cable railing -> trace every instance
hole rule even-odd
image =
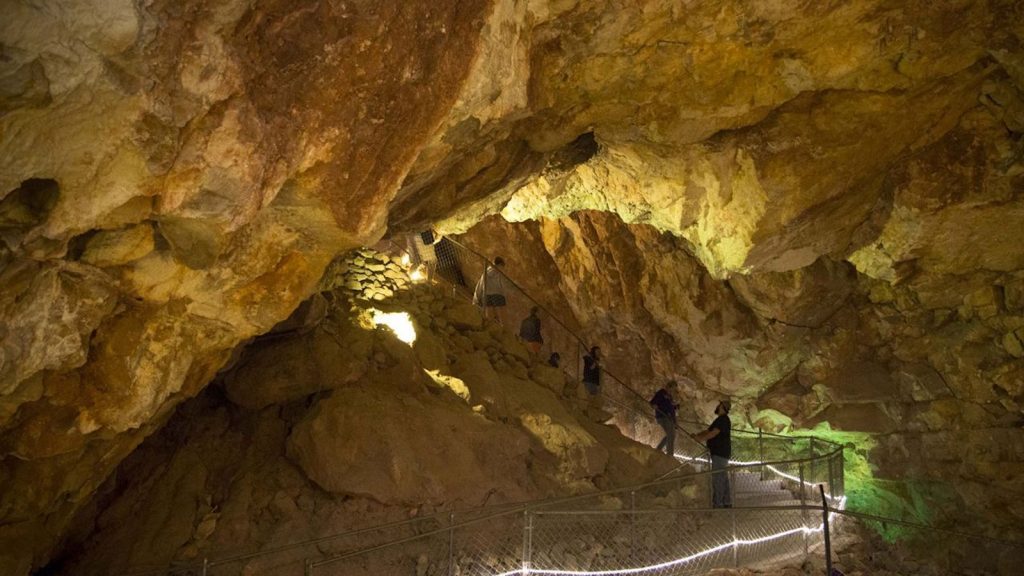
[[[475,571],[432,571],[437,574],[498,574],[484,569],[513,566],[521,557],[513,553],[506,540],[508,530],[522,528],[524,517],[547,538],[553,538],[566,517],[614,511],[644,514],[653,511],[692,514],[717,512],[703,508],[709,500],[711,471],[704,471],[651,481],[643,484],[585,494],[483,508],[445,512],[351,530],[247,553],[241,553],[158,570],[131,572],[129,576],[153,576],[157,575],[200,576],[239,574],[402,574],[398,566],[408,564],[411,553],[416,561],[425,556],[432,565],[444,564],[444,546],[435,541],[446,539],[449,555],[446,566],[456,568],[451,554],[457,551],[463,565],[472,564]],[[790,505],[799,502],[799,486],[806,499],[818,477],[811,473],[814,461],[818,456],[773,463],[772,467],[779,481],[764,483],[759,480],[761,464],[738,465],[730,469],[734,499],[745,506],[785,498]],[[384,559],[379,572],[368,571],[377,561],[366,561],[379,553]],[[741,441],[734,444],[741,454],[754,451]],[[779,445],[768,449],[778,454],[786,449],[780,444],[785,438],[773,438]],[[802,482],[787,482],[787,470],[793,478],[804,478]],[[827,456],[841,459],[841,447]],[[391,557],[396,549],[404,546],[395,558]],[[841,462],[828,470],[841,470]],[[838,485],[836,476],[826,482]]]
[[[813,499],[819,485],[827,503],[841,509],[844,500],[841,493],[842,447],[825,454],[806,455],[768,464],[745,464],[728,468],[734,508],[709,508],[712,471],[701,471],[639,485],[535,503],[477,520],[453,522],[416,538],[306,561],[305,576],[357,574],[419,574],[441,576],[504,576],[534,574],[596,575],[631,574],[702,574],[713,568],[748,566],[792,559],[820,548],[824,538],[819,506]],[[781,443],[770,448],[776,452],[784,449]]]
[[[238,574],[329,575],[505,576],[535,574],[598,576],[653,574],[702,574],[715,567],[762,566],[813,554],[825,547],[828,531],[825,520],[854,514],[845,510],[844,447],[815,437],[785,436],[752,430],[733,429],[731,465],[723,472],[706,469],[703,446],[676,450],[677,461],[694,464],[694,471],[679,470],[643,484],[533,502],[446,512],[383,524],[158,571],[138,572],[132,576],[166,575],[201,576]],[[544,312],[544,343],[533,353],[540,362],[553,351],[571,350],[572,363],[563,365],[566,382],[561,394],[586,406],[593,400],[579,394],[583,340],[509,279],[505,313],[521,319],[534,305]],[[433,261],[409,250],[410,266],[423,272],[423,279],[447,287],[454,294],[469,300],[488,263],[484,257],[451,240]],[[634,416],[633,420],[616,422],[634,440],[659,436],[660,429],[650,424],[652,410],[644,397],[607,370],[603,371],[617,386],[603,387],[601,399]],[[709,508],[715,473],[728,475],[731,508]],[[514,327],[507,315],[503,325]]]

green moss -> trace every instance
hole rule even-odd
[[[946,505],[954,505],[955,493],[949,486],[939,483],[910,480],[898,481],[877,478],[868,456],[878,443],[867,433],[832,430],[828,422],[824,422],[809,430],[794,430],[793,434],[808,434],[843,445],[846,503],[848,509],[865,513],[919,523],[932,523]],[[893,541],[918,536],[917,530],[889,523],[866,522],[888,541]]]

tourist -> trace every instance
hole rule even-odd
[[[482,307],[486,317],[488,310],[492,311],[499,323],[503,324],[503,310],[507,303],[505,288],[505,279],[502,270],[506,264],[501,256],[495,258],[493,265],[488,265],[485,271],[481,276],[474,291],[474,304]]]
[[[711,456],[712,472],[713,508],[731,508],[732,504],[729,479],[727,469],[731,455],[731,422],[728,415],[731,407],[729,400],[725,400],[718,403],[715,409],[716,418],[706,431],[697,434],[692,437],[699,442],[706,442]]]
[[[541,322],[538,314],[540,309],[536,306],[531,308],[530,315],[523,319],[520,327],[519,336],[531,351],[534,354],[538,354],[543,343],[543,339],[541,333]]]
[[[593,346],[588,353],[583,358],[583,376],[582,380],[585,388],[591,396],[596,396],[600,391],[601,377],[600,354],[600,348],[597,346]]]
[[[560,364],[560,354],[557,352],[552,352],[548,360],[548,365],[554,368],[559,368]]]
[[[676,425],[676,412],[679,406],[673,399],[673,393],[677,388],[676,380],[669,380],[664,387],[658,390],[649,402],[655,409],[655,419],[664,432],[664,436],[655,449],[659,451],[663,449],[667,455],[674,456],[674,444]]]

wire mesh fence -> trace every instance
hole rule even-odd
[[[830,467],[821,463],[835,446],[806,439],[774,436],[739,430],[734,432],[732,463],[740,465],[726,472],[735,508],[730,512],[710,509],[713,479],[704,449],[681,430],[676,435],[675,456],[692,467],[662,480],[637,487],[563,499],[530,508],[488,509],[437,515],[347,532],[296,544],[239,554],[165,573],[195,576],[266,573],[285,574],[452,574],[477,576],[522,572],[524,566],[597,567],[620,567],[626,565],[660,566],[661,573],[686,574],[748,560],[770,531],[766,518],[748,526],[747,519],[770,517],[737,508],[743,506],[783,506],[809,502],[814,482],[836,483]],[[392,243],[378,248],[407,263],[412,281],[430,282],[482,307],[486,315],[518,334],[539,361],[548,361],[555,352],[566,379],[564,394],[581,409],[613,422],[629,437],[653,444],[663,433],[647,401],[623,381],[605,369],[599,396],[590,396],[581,384],[585,344],[577,335],[482,256],[448,238],[414,236],[403,247]],[[542,342],[520,329],[519,320],[529,316],[534,310],[540,321]],[[491,306],[487,295],[503,295],[504,306]],[[783,527],[795,521],[793,512],[780,513]],[[788,543],[794,535],[788,533],[774,538]],[[780,462],[769,467],[761,464],[766,461]],[[799,515],[806,527],[806,513]],[[805,534],[798,536],[804,547]]]
[[[525,513],[517,509],[503,512],[480,510],[449,514],[448,521],[422,533],[383,545],[307,559],[304,565],[305,574],[336,576],[355,574],[375,576],[406,574],[421,576],[457,575],[462,576],[487,576],[518,570],[523,560]]]
[[[827,514],[833,529],[839,521],[845,493],[843,448],[824,440],[734,429],[729,469],[711,471],[706,452],[679,429],[675,449],[677,459],[692,466],[647,484],[542,502],[446,513],[361,529],[289,545],[148,573],[188,576],[251,574],[320,575],[510,576],[514,574],[601,572],[607,574],[702,574],[714,568],[738,567],[759,568],[821,552],[825,538],[822,498],[833,511]],[[485,314],[520,335],[538,361],[547,361],[556,351],[567,382],[563,394],[582,409],[600,416],[602,412],[629,437],[652,444],[662,435],[647,400],[613,374],[605,370],[600,395],[591,397],[580,384],[586,345],[573,331],[504,275],[482,256],[450,239],[415,235],[406,244],[377,247],[408,263],[411,281],[428,282],[483,307]],[[1019,566],[1022,558],[995,544],[992,554],[985,554],[986,569],[977,573],[1005,575],[1005,565]],[[943,549],[944,564],[955,573],[977,559],[966,546]],[[715,479],[725,478],[732,508],[711,508]],[[519,321],[537,309],[543,342],[521,333]],[[490,305],[487,295],[502,294],[504,306]]]
[[[535,503],[446,513],[361,529],[251,554],[242,554],[163,573],[202,576],[209,574],[301,574],[305,575],[382,574],[495,576],[530,573],[523,570],[606,570],[621,574],[637,568],[652,574],[698,574],[717,567],[769,565],[820,548],[822,540],[821,515],[814,507],[821,501],[810,499],[812,485],[806,478],[801,482],[801,468],[808,471],[812,462],[833,461],[834,465],[816,464],[816,469],[835,471],[841,464],[841,451],[795,460],[734,466],[727,470],[734,508],[709,509],[712,471],[683,474],[637,486]],[[770,452],[785,453],[783,437],[763,441]],[[838,498],[838,483],[832,475],[834,486],[826,486],[827,495]],[[806,450],[804,443],[794,442],[791,450]]]

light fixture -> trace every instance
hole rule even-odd
[[[422,265],[420,265],[411,271],[409,276],[411,281],[414,283],[419,283],[424,282],[427,278],[427,276]]]
[[[416,333],[415,328],[408,313],[404,312],[395,312],[391,313],[383,312],[372,307],[369,311],[373,323],[375,327],[385,326],[391,330],[396,336],[400,340],[410,345],[416,340]]]

